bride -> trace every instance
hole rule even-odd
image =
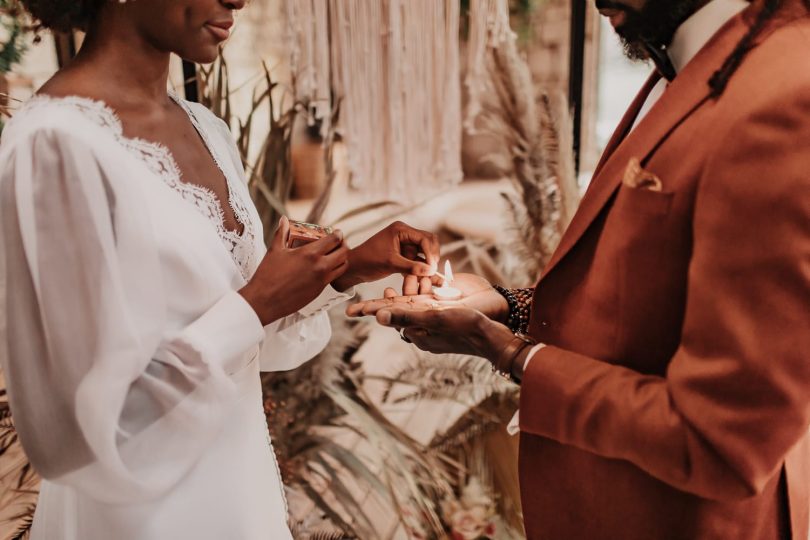
[[[203,107],[183,101],[166,90],[170,53],[201,63],[213,61],[244,1],[202,0],[22,0],[46,29],[88,31],[76,61],[55,75],[6,127],[0,147],[0,352],[18,432],[30,460],[44,478],[33,527],[33,539],[121,540],[134,539],[289,539],[283,488],[264,419],[259,371],[291,370],[320,352],[331,335],[326,310],[350,297],[353,285],[403,272],[411,289],[427,287],[439,253],[435,236],[396,223],[354,250],[347,249],[339,232],[298,249],[287,248],[288,222],[283,218],[270,250],[265,249],[260,219],[250,200],[239,155],[225,124]],[[421,251],[428,263],[412,260]]]

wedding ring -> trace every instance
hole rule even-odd
[[[399,333],[402,340],[403,341],[410,344],[411,343],[412,343],[410,339],[405,336],[405,330],[404,328],[399,330]]]

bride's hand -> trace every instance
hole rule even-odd
[[[326,286],[345,273],[348,266],[348,249],[343,243],[343,235],[338,231],[328,236],[299,248],[287,248],[290,227],[287,218],[283,217],[270,249],[265,256],[250,282],[239,292],[253,308],[265,326],[283,317],[296,312],[314,300]]]
[[[434,274],[438,263],[440,246],[436,235],[413,228],[401,222],[397,222],[390,225],[356,248],[350,251],[348,270],[332,284],[338,290],[344,290],[361,283],[376,281],[392,274],[400,273],[406,276],[406,281],[419,283],[422,279],[429,292],[430,276]],[[421,261],[420,254],[425,258]]]
[[[421,310],[434,305],[468,307],[480,312],[494,321],[503,322],[507,319],[509,307],[505,298],[493,288],[489,281],[474,274],[459,273],[455,275],[452,286],[462,291],[462,299],[457,301],[442,302],[435,300],[431,294],[406,294],[400,295],[393,289],[389,288],[384,291],[384,298],[366,301],[349,306],[346,312],[349,317],[374,316],[380,310],[387,307]]]

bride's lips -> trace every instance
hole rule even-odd
[[[233,25],[233,20],[223,20],[221,21],[210,21],[205,24],[205,28],[219,41],[226,41],[230,36],[230,29]]]

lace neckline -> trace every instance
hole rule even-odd
[[[171,91],[168,95],[186,114],[226,182],[229,204],[237,221],[242,227],[242,232],[231,230],[225,226],[225,216],[221,201],[211,189],[192,183],[184,181],[182,173],[170,149],[162,143],[124,135],[122,122],[116,112],[103,101],[81,96],[56,97],[43,94],[36,95],[25,104],[24,109],[32,108],[41,103],[55,103],[76,109],[102,128],[109,130],[121,145],[143,163],[169,187],[175,191],[186,201],[192,204],[211,222],[244,278],[249,279],[253,266],[256,231],[247,206],[235,187],[234,181],[223,166],[221,159],[210,139],[208,133],[188,104]]]

